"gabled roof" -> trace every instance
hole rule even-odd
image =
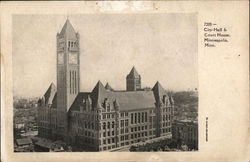
[[[53,82],[52,82],[44,95],[45,103],[46,104],[52,104],[53,102],[54,96],[55,98],[56,91],[56,87]]]
[[[84,102],[82,101],[88,97],[89,94],[90,96],[90,92],[81,92],[79,93],[78,94],[70,108],[70,111],[79,111],[80,105],[82,103]]]
[[[76,39],[77,37],[76,38],[76,33],[73,27],[68,19],[67,19],[59,35],[62,36],[67,36],[68,39]]]
[[[111,110],[113,107],[114,109],[114,104],[119,105],[120,112],[121,111],[127,111],[143,109],[150,108],[155,108],[155,103],[160,102],[161,98],[162,100],[163,94],[167,96],[167,92],[165,90],[158,81],[157,83],[156,83],[152,90],[142,91],[110,91],[106,89],[100,81],[98,81],[92,92],[80,92],[77,96],[70,109],[71,110],[79,111],[80,105],[85,100],[90,96],[92,103],[92,107],[95,108],[103,108],[102,106],[105,100],[109,102]]]
[[[130,72],[127,76],[127,78],[140,78],[140,76],[138,72],[137,71],[134,66],[133,67]]]
[[[167,94],[165,90],[158,81],[157,81],[153,88],[151,89],[153,90],[156,102],[159,102],[161,97],[162,97],[162,96]]]
[[[108,82],[105,86],[105,89],[108,90],[113,91],[113,89],[109,84]]]

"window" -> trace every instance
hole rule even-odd
[[[71,75],[71,70],[70,73],[70,95],[71,93],[71,83],[72,85],[71,80],[72,76]]]
[[[106,119],[106,114],[104,114],[103,117],[103,119]]]
[[[137,113],[135,113],[135,123],[137,123]]]
[[[140,131],[140,127],[138,127],[138,131]]]
[[[132,133],[131,135],[131,139],[133,139],[134,135]]]
[[[124,136],[121,136],[121,141],[124,141]]]
[[[128,126],[128,119],[126,119],[125,122],[125,126]]]
[[[108,122],[107,128],[110,129],[110,122]]]
[[[104,121],[103,125],[103,129],[106,129],[106,123]]]
[[[124,120],[121,120],[121,127],[124,127]]]
[[[120,131],[122,135],[124,133],[124,129],[122,129]]]
[[[110,136],[110,132],[108,130],[108,136]]]
[[[125,133],[128,133],[128,128],[125,128]]]
[[[112,118],[114,118],[114,114],[112,114]]]
[[[131,128],[131,132],[133,132],[133,128]]]
[[[151,116],[149,122],[152,122],[152,118]]]
[[[121,113],[121,117],[124,117],[124,113]]]
[[[135,127],[135,131],[137,131],[137,127]]]
[[[108,144],[110,144],[110,139],[108,139]]]
[[[128,135],[126,135],[125,138],[125,140],[128,140]]]
[[[142,123],[144,123],[144,112],[142,112]]]
[[[141,116],[139,112],[138,115],[138,123],[142,122],[140,120]]]
[[[128,112],[127,113],[126,111],[125,116],[128,116]]]
[[[147,132],[145,132],[145,136],[147,136]]]
[[[145,130],[147,130],[147,124],[145,127]]]
[[[112,131],[112,136],[114,136],[114,131]]]
[[[112,139],[112,143],[115,143],[115,139],[113,137]]]
[[[103,143],[104,144],[106,144],[106,140],[104,138]]]
[[[108,113],[107,118],[110,119],[110,114],[109,115]]]
[[[115,123],[113,121],[112,124],[112,128],[114,128]]]

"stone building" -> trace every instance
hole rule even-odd
[[[172,127],[172,138],[177,141],[177,144],[180,145],[186,145],[190,148],[188,149],[193,149],[197,150],[198,148],[198,124],[196,121],[184,120],[177,120],[173,122]]]
[[[80,92],[80,48],[79,41],[80,35],[76,33],[68,19],[60,32],[57,35],[57,87],[52,83],[44,95],[39,101],[38,120],[39,120],[38,127],[39,137],[46,138],[53,140],[62,140],[71,145],[78,146],[90,151],[103,151],[117,148],[159,137],[171,138],[172,116],[172,112],[174,103],[173,99],[166,91],[158,81],[152,89],[141,89],[141,77],[134,66],[126,78],[127,90],[114,90],[108,83],[105,87],[99,80],[91,92]]]

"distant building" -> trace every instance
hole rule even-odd
[[[172,129],[172,138],[177,141],[178,144],[181,145],[186,145],[190,148],[188,149],[198,149],[198,123],[195,121],[185,120],[181,120],[179,121],[177,120],[173,122]]]
[[[32,142],[30,138],[23,138],[19,139],[16,139],[16,143],[14,144],[15,148],[14,147],[15,152],[32,152],[34,151],[34,147]]]
[[[173,98],[167,94],[165,90],[158,81],[152,89],[141,89],[141,77],[134,66],[126,78],[127,87],[126,91],[115,91],[108,83],[105,87],[99,80],[91,92],[80,92],[80,63],[79,34],[76,33],[68,19],[61,32],[57,34],[57,87],[52,83],[42,98],[38,101],[38,136],[44,138],[55,140],[61,140],[74,146],[77,145],[90,151],[101,151],[110,150],[142,141],[159,137],[171,138],[172,116],[172,112],[174,104]]]

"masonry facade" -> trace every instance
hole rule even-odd
[[[43,138],[47,138],[53,140],[62,140],[71,145],[76,145],[91,151],[103,151],[110,150],[155,138],[172,138],[171,129],[172,125],[174,100],[161,85],[158,81],[152,89],[141,89],[141,77],[134,66],[126,78],[126,90],[115,90],[107,83],[105,87],[99,80],[91,92],[80,92],[80,47],[79,43],[80,35],[76,33],[68,19],[63,27],[61,32],[57,34],[57,87],[52,83],[43,97],[39,100],[38,117],[38,135]]]

